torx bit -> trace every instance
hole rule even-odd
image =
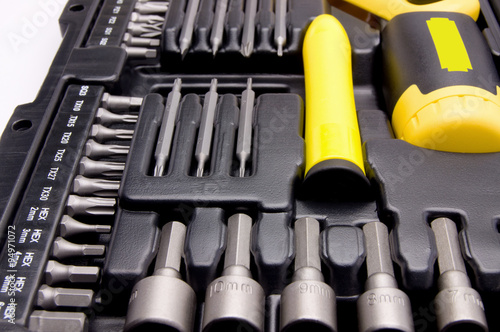
[[[239,175],[241,177],[245,177],[246,163],[251,154],[253,119],[253,114],[255,95],[254,91],[252,89],[252,79],[248,77],[247,84],[247,89],[243,91],[242,95],[240,112],[236,154],[240,162]]]
[[[30,316],[28,330],[35,332],[52,332],[61,331],[84,332],[88,332],[88,320],[86,315],[82,312],[60,312],[56,311],[34,310]]]
[[[136,108],[141,106],[144,98],[139,97],[119,96],[111,95],[108,93],[104,93],[102,99],[102,106],[109,110],[129,110],[132,108]]]
[[[161,28],[161,23],[157,24],[149,24],[130,22],[127,27],[127,30],[131,35],[136,36],[144,36],[147,34],[154,33],[158,33],[158,36],[161,35],[162,27]]]
[[[283,56],[283,48],[286,44],[287,37],[286,24],[287,0],[275,0],[275,19],[274,40],[277,48],[277,52],[278,56]]]
[[[358,314],[358,324],[360,332],[365,332],[386,330],[406,332],[413,332],[414,330],[410,300],[406,294],[397,288],[397,283],[395,278],[389,245],[389,237],[387,227],[378,221],[368,223],[363,226],[363,230],[367,254],[366,261],[368,276],[365,286],[366,290],[359,298],[357,302]]]
[[[120,185],[120,181],[114,180],[110,180],[95,178],[87,178],[81,175],[77,175],[73,181],[72,192],[75,194],[83,196],[92,195],[102,197],[118,197],[118,190]]]
[[[163,14],[167,12],[169,6],[169,2],[137,2],[134,7],[135,11],[139,13],[140,14]]]
[[[200,0],[189,0],[183,22],[179,39],[180,50],[183,60],[187,53],[191,44],[194,27],[195,20]]]
[[[457,328],[463,328],[463,330],[477,330],[488,331],[488,326],[485,315],[483,302],[479,293],[471,287],[470,281],[467,275],[465,265],[461,253],[456,225],[453,221],[447,218],[437,218],[430,223],[435,236],[438,254],[438,263],[440,274],[438,281],[438,287],[440,291],[435,298],[436,311],[437,323],[439,331],[447,331],[450,327]]]
[[[84,215],[99,216],[114,215],[115,211],[116,201],[114,198],[92,197],[84,197],[76,195],[69,195],[66,208],[67,208],[67,213],[69,216]]]
[[[244,214],[235,214],[229,218],[227,230],[227,244],[225,252],[224,268],[221,276],[210,283],[207,289],[205,297],[205,304],[202,327],[204,331],[222,331],[225,322],[230,321],[249,326],[250,330],[259,332],[264,330],[264,319],[265,295],[261,286],[252,277],[250,269],[250,246],[252,223],[252,219]]]
[[[152,323],[163,326],[169,331],[168,327],[181,332],[193,331],[196,302],[196,295],[190,286],[181,279],[180,269],[186,231],[186,227],[181,222],[169,222],[163,227],[153,275],[141,280],[134,286],[130,300],[125,325],[125,330],[137,330],[141,327],[145,330],[148,325]]]
[[[329,285],[324,282],[324,278],[321,271],[321,265],[319,241],[320,230],[319,223],[316,219],[306,217],[297,220],[295,223],[295,271],[293,275],[292,281],[283,291],[281,298],[281,331],[286,331],[300,324],[299,326],[307,325],[310,330],[319,329],[323,331],[337,331],[336,302],[335,292]]]
[[[257,9],[257,0],[246,0],[245,7],[245,17],[242,36],[241,49],[241,54],[246,57],[250,57],[253,51],[254,46],[255,32],[255,21]]]
[[[117,177],[122,175],[125,167],[125,163],[121,162],[100,161],[96,161],[84,156],[81,159],[79,165],[79,174],[88,177]]]
[[[227,9],[228,4],[228,0],[217,0],[215,11],[214,21],[213,21],[210,39],[212,48],[213,56],[215,56],[222,43],[224,29],[224,25]]]
[[[52,285],[63,282],[80,283],[94,283],[98,281],[100,271],[99,267],[95,266],[85,266],[65,265],[53,260],[49,260],[46,267],[45,272],[45,281],[47,285]]]
[[[51,310],[61,307],[67,307],[88,308],[93,304],[94,292],[90,289],[64,288],[54,288],[47,285],[42,285],[38,291],[37,304],[40,307],[44,309]]]
[[[139,13],[135,12],[133,12],[130,17],[130,21],[133,22],[142,23],[153,24],[160,23],[165,21],[165,17],[164,16],[156,15],[143,15]]]
[[[112,140],[131,140],[133,136],[134,130],[128,129],[112,129],[99,124],[94,124],[91,128],[90,133],[90,137],[94,138],[96,141],[101,143]]]
[[[182,82],[180,78],[176,78],[172,90],[168,95],[159,135],[155,151],[155,161],[154,176],[162,176],[167,162],[170,156],[170,151],[175,127],[175,123],[177,116],[181,95],[180,91]]]
[[[61,237],[57,237],[54,241],[52,249],[52,257],[62,260],[66,258],[72,257],[89,256],[100,256],[104,255],[105,249],[105,245],[76,244],[68,241]]]
[[[90,138],[86,143],[84,152],[86,156],[94,159],[109,158],[113,158],[125,156],[129,153],[130,147],[125,145],[107,144],[101,144],[97,142]]]
[[[211,145],[215,114],[218,96],[217,89],[217,79],[213,78],[211,82],[210,91],[205,94],[202,116],[200,126],[195,153],[195,156],[198,162],[197,173],[197,177],[202,177],[204,172],[204,166],[210,155]]]
[[[125,33],[123,39],[124,44],[128,46],[133,46],[138,47],[136,46],[145,47],[156,47],[160,46],[160,40],[155,38],[134,37],[129,33]]]
[[[138,115],[134,114],[118,114],[111,112],[104,108],[98,108],[95,116],[96,122],[103,125],[122,124],[128,124],[128,123],[132,124],[137,122]]]
[[[112,230],[110,225],[93,225],[80,222],[71,217],[67,215],[64,215],[61,220],[59,224],[59,234],[63,237],[70,237],[76,235],[87,233],[108,233]]]

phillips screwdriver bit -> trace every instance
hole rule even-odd
[[[179,43],[182,56],[183,60],[188,51],[192,41],[192,37],[193,33],[195,20],[200,0],[189,0],[183,22],[179,39]]]
[[[320,229],[318,220],[307,217],[299,219],[295,222],[295,270],[292,281],[283,291],[281,298],[281,331],[286,331],[290,330],[299,331],[311,330],[332,331],[337,331],[336,304],[336,298],[334,290],[324,282],[324,278],[321,271],[321,264],[319,242]]]
[[[118,197],[118,190],[120,185],[120,181],[114,180],[110,180],[95,178],[87,178],[81,175],[77,175],[73,181],[72,192],[75,194],[83,196],[92,195],[102,197]]]
[[[107,109],[112,111],[115,110],[129,110],[132,108],[137,108],[141,106],[144,99],[139,97],[119,96],[111,95],[108,93],[104,93],[102,99],[102,106]]]
[[[440,291],[437,295],[435,299],[437,323],[439,331],[446,331],[452,328],[461,328],[461,331],[488,331],[488,326],[485,315],[483,302],[479,293],[471,287],[470,281],[467,275],[465,265],[461,253],[457,230],[455,223],[451,220],[447,218],[437,218],[430,223],[435,236],[438,254],[438,263],[440,274],[438,281],[438,287]]]
[[[110,225],[93,225],[80,222],[71,217],[67,215],[64,215],[61,220],[59,227],[59,234],[63,237],[69,237],[80,234],[89,233],[108,233],[112,230]]]
[[[99,267],[95,266],[85,266],[65,265],[53,260],[49,260],[46,267],[45,272],[45,281],[47,285],[53,285],[61,282],[82,283],[94,283],[98,281],[100,271]]]
[[[155,58],[157,55],[157,51],[158,50],[144,47],[132,47],[125,45],[127,44],[122,44],[121,46],[126,52],[128,57],[131,58],[144,58],[148,59],[151,58]],[[146,39],[150,39],[152,38],[148,38]]]
[[[214,58],[222,43],[224,28],[225,19],[228,5],[228,0],[217,0],[215,11],[215,14],[210,37],[213,54]]]
[[[172,330],[183,332],[189,332],[193,330],[196,307],[196,295],[190,286],[182,280],[180,272],[186,228],[181,222],[170,222],[163,227],[153,275],[139,281],[133,288],[129,304],[125,325],[125,330],[137,330],[142,327],[144,331],[148,325],[154,324],[162,326],[170,332],[169,326]]]
[[[111,129],[99,124],[93,124],[90,131],[90,136],[100,143],[112,140],[131,140],[133,136],[134,130],[128,129]]]
[[[125,124],[129,123],[132,124],[137,122],[138,115],[134,114],[118,114],[111,112],[104,108],[98,108],[95,118],[97,123],[104,125],[121,124]]]
[[[63,312],[39,310],[34,310],[30,316],[29,323],[29,331],[38,332],[54,332],[61,331],[84,332],[88,332],[88,320],[86,316],[83,312]]]
[[[242,36],[241,49],[241,54],[246,57],[250,57],[253,51],[254,46],[255,32],[255,21],[257,9],[257,0],[246,0],[245,7],[245,16]]]
[[[139,13],[135,12],[133,12],[130,17],[130,21],[133,22],[142,23],[153,24],[160,23],[165,21],[165,17],[164,16],[156,15],[143,15]]]
[[[276,20],[275,18],[274,40],[277,48],[277,52],[278,56],[283,56],[283,48],[286,44],[287,37],[286,22],[287,0],[275,0],[275,14]]]
[[[131,35],[136,36],[141,36],[145,34],[152,33],[157,33],[161,34],[162,29],[161,24],[162,23],[154,24],[150,24],[140,23],[130,22],[127,27],[127,30]]]
[[[160,40],[155,38],[134,37],[129,33],[125,33],[123,38],[123,42],[128,46],[132,46],[151,47],[156,47],[160,46]]]
[[[252,79],[248,77],[247,84],[247,89],[242,94],[239,122],[236,153],[240,163],[239,174],[240,177],[245,177],[246,163],[251,154],[252,137],[253,119],[253,114],[255,95],[254,91],[252,89]]]
[[[167,12],[169,6],[169,2],[137,2],[135,5],[135,11],[140,14],[163,14]]]
[[[102,216],[109,215],[114,215],[115,211],[116,201],[114,198],[92,197],[84,197],[76,195],[69,195],[67,203],[67,214],[72,217],[78,215],[89,215],[93,216],[102,215]]]
[[[390,252],[388,232],[387,227],[382,223],[377,221],[364,224],[363,229],[367,253],[366,262],[368,277],[366,284],[366,292],[361,295],[357,301],[359,329],[360,332],[366,332],[386,330],[390,331],[413,332],[414,330],[412,313],[410,300],[406,294],[397,288],[397,283],[394,274],[393,265]]]
[[[121,162],[100,161],[96,161],[84,156],[81,159],[79,165],[79,174],[88,177],[117,177],[122,175],[125,167],[125,163]]]
[[[203,321],[203,331],[223,331],[226,326],[245,326],[246,330],[259,332],[264,330],[264,319],[265,295],[261,286],[252,277],[250,269],[250,247],[252,223],[252,219],[244,214],[235,214],[229,218],[227,230],[227,244],[225,252],[224,268],[221,276],[210,283],[206,291]]]
[[[76,244],[68,241],[61,237],[57,237],[54,241],[52,251],[52,257],[56,258],[60,260],[71,257],[88,256],[100,256],[104,255],[105,249],[105,245]]]
[[[180,91],[182,82],[180,78],[176,78],[172,90],[168,95],[163,117],[160,131],[155,151],[155,161],[154,176],[162,176],[167,162],[170,156],[170,152],[175,126],[181,95]]]
[[[212,79],[210,89],[210,91],[205,94],[203,109],[195,153],[195,156],[198,162],[197,173],[197,177],[202,177],[204,172],[204,166],[206,162],[210,157],[210,153],[215,114],[218,96],[217,89],[217,79]]]
[[[47,285],[42,285],[38,291],[37,304],[40,307],[47,310],[57,309],[59,307],[67,307],[88,308],[93,304],[94,292],[90,289],[64,288],[54,288]]]
[[[97,142],[92,139],[90,139],[86,142],[84,152],[87,157],[95,159],[108,158],[113,158],[125,156],[129,153],[130,147],[125,145],[107,144],[101,144]]]

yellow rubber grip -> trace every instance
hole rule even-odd
[[[340,22],[332,16],[324,14],[317,17],[311,24],[306,33],[303,46],[303,55],[305,78],[306,102],[305,138],[306,150],[306,175],[312,167],[326,160],[343,160],[357,165],[361,171],[365,173],[363,162],[361,142],[354,99],[351,58],[351,49],[348,37]]]

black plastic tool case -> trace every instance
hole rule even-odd
[[[339,331],[357,331],[356,299],[364,290],[366,271],[362,224],[379,219],[389,227],[394,265],[399,285],[411,298],[416,331],[436,331],[436,310],[432,301],[437,291],[436,245],[428,222],[443,215],[457,222],[462,250],[473,287],[481,292],[491,332],[500,330],[499,308],[500,282],[500,154],[455,154],[422,149],[393,138],[381,92],[382,78],[379,32],[363,22],[318,0],[289,0],[287,16],[287,43],[282,57],[277,56],[272,34],[274,17],[263,11],[257,15],[255,51],[248,59],[239,54],[243,1],[232,1],[226,24],[225,40],[216,57],[212,55],[209,38],[215,0],[201,0],[192,44],[183,60],[177,42],[187,0],[171,0],[161,27],[161,45],[152,47],[155,57],[135,56],[120,46],[136,2],[132,0],[70,0],[59,19],[64,39],[35,103],[17,107],[0,141],[1,170],[0,174],[2,251],[0,258],[0,330],[26,330],[33,310],[37,310],[37,291],[45,282],[44,272],[48,259],[54,259],[53,243],[60,235],[59,221],[65,214],[85,223],[111,225],[111,233],[69,236],[67,240],[80,244],[104,244],[105,255],[55,259],[69,265],[101,267],[99,281],[89,284],[63,282],[53,286],[92,289],[96,295],[89,308],[55,308],[59,311],[82,311],[87,315],[90,331],[122,331],[132,286],[152,273],[161,227],[167,222],[177,220],[187,225],[182,276],[196,292],[198,303],[195,330],[199,331],[206,286],[221,274],[227,219],[238,211],[252,216],[252,274],[266,292],[266,332],[278,331],[280,293],[291,280],[294,255],[293,222],[304,216],[315,217],[321,224],[321,255],[325,281],[334,288],[337,298]],[[301,44],[308,25],[316,15],[330,12],[343,23],[352,43],[355,95],[367,172],[372,184],[372,193],[342,200],[333,184],[325,183],[323,188],[303,188],[304,156],[304,91]],[[90,215],[68,207],[68,200],[93,194],[75,194],[74,178],[83,171],[79,160],[92,149],[89,139],[108,145],[122,145],[114,152],[92,158],[125,163],[124,174],[93,175],[121,182],[116,196],[101,198],[107,207]],[[92,138],[92,128],[104,94],[144,98],[140,106],[114,111],[139,116],[136,124],[106,125],[112,129],[134,129],[133,139],[107,141],[99,136]],[[176,78],[182,78],[182,98],[170,157],[164,177],[152,177],[153,155],[167,96]],[[212,78],[218,78],[218,100],[211,155],[203,177],[196,177],[196,165],[193,155],[203,102]],[[239,178],[235,146],[241,95],[251,77],[256,95],[252,153],[245,177]],[[493,52],[497,54],[498,23],[487,2],[482,0],[483,13],[478,23],[485,33]],[[336,199],[315,195],[315,191],[336,193]]]

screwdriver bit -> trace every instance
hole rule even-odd
[[[109,233],[111,230],[111,226],[107,225],[94,225],[86,224],[76,220],[68,215],[64,215],[59,225],[59,234],[63,237],[69,237],[80,234],[89,233]]]
[[[130,22],[127,27],[127,31],[132,35],[138,37],[136,36],[141,36],[145,34],[152,33],[157,33],[161,34],[162,29],[161,24],[162,23],[154,24],[150,24],[140,23]]]
[[[88,177],[117,177],[122,175],[125,167],[125,163],[121,162],[100,161],[96,161],[84,156],[81,159],[79,165],[79,174]]]
[[[464,330],[477,330],[488,331],[488,327],[485,315],[483,302],[479,293],[471,287],[470,281],[467,275],[465,265],[461,253],[456,225],[453,221],[447,218],[437,218],[430,223],[435,236],[438,254],[438,263],[440,274],[438,281],[438,287],[440,291],[435,298],[436,312],[438,329],[441,331],[446,331],[450,328],[461,328]]]
[[[135,5],[135,11],[140,14],[163,14],[167,12],[169,6],[169,2],[137,2]]]
[[[111,129],[99,124],[93,124],[90,131],[90,136],[95,140],[100,143],[112,140],[131,140],[133,136],[134,130],[126,129]]]
[[[87,178],[81,175],[77,175],[73,181],[72,192],[75,194],[84,196],[88,195],[92,195],[102,197],[118,197],[118,190],[120,185],[120,181],[95,178]]]
[[[39,288],[37,300],[37,306],[49,310],[57,309],[59,307],[67,307],[88,308],[93,304],[94,292],[90,289],[64,288],[54,288],[47,285],[43,285]]]
[[[127,44],[122,44],[121,47],[124,48],[129,58],[144,58],[148,59],[151,58],[155,58],[157,55],[157,51],[158,50],[144,47],[132,47],[125,45]],[[150,39],[152,38],[148,38],[146,39]]]
[[[61,332],[65,331],[78,332],[88,332],[88,320],[86,316],[83,312],[63,312],[39,310],[35,310],[30,314],[29,325],[29,331],[38,332]]]
[[[108,93],[104,93],[102,99],[102,106],[107,109],[112,111],[113,110],[129,110],[132,108],[136,108],[141,106],[144,99],[139,97],[119,96],[111,95]]]
[[[360,332],[365,332],[385,330],[391,330],[405,332],[413,332],[414,330],[410,300],[406,294],[397,288],[397,283],[394,274],[393,265],[390,252],[388,232],[387,227],[382,223],[377,221],[364,224],[363,229],[367,253],[366,262],[368,277],[366,284],[366,291],[359,298],[357,302],[359,329]]]
[[[217,0],[214,19],[212,27],[210,39],[212,47],[213,56],[215,56],[222,43],[223,36],[224,30],[224,26],[227,9],[228,4],[228,0]]]
[[[245,176],[246,163],[251,154],[253,119],[253,114],[255,95],[254,91],[252,89],[252,79],[248,77],[247,84],[247,89],[242,94],[239,122],[237,144],[236,154],[240,162],[239,174],[240,178]]]
[[[88,256],[100,256],[104,255],[105,249],[105,245],[76,244],[68,241],[61,237],[57,237],[54,241],[52,251],[52,257],[56,258],[60,260],[71,257]]]
[[[189,0],[183,22],[179,39],[179,43],[182,56],[183,60],[188,51],[192,41],[192,37],[193,33],[195,20],[200,0]]]
[[[133,288],[129,304],[125,325],[125,331],[133,329],[145,328],[150,324],[164,326],[167,330],[174,329],[181,332],[189,332],[193,330],[196,307],[196,295],[190,286],[181,279],[180,269],[186,231],[186,227],[181,222],[169,222],[162,229],[159,250],[156,258],[155,269],[152,276],[140,280]]]
[[[241,54],[246,57],[250,57],[253,51],[254,46],[255,32],[255,21],[257,9],[257,0],[246,0],[245,7],[245,16],[242,36],[241,49]]]
[[[65,265],[53,260],[49,260],[46,267],[45,272],[45,281],[47,285],[53,285],[61,282],[82,283],[94,283],[98,281],[100,271],[99,267],[93,266],[85,266]]]
[[[316,219],[307,217],[299,219],[295,222],[295,271],[291,282],[283,291],[281,298],[281,331],[293,330],[299,326],[310,330],[337,331],[336,304],[336,298],[334,290],[324,282],[324,278],[321,271],[321,265],[319,239],[320,232],[319,223]]]
[[[159,135],[155,151],[155,161],[154,176],[162,176],[167,162],[170,156],[170,152],[179,105],[181,97],[180,91],[182,82],[180,78],[176,78],[172,90],[168,95]]]
[[[111,112],[104,108],[98,108],[95,118],[97,123],[104,125],[121,124],[125,124],[130,123],[132,124],[137,122],[138,116],[134,114],[118,114]]]
[[[252,219],[244,214],[235,214],[229,218],[227,232],[227,246],[225,252],[224,268],[221,276],[210,283],[206,291],[204,312],[202,325],[204,331],[222,331],[224,326],[229,322],[235,326],[245,326],[247,330],[258,331],[264,331],[264,319],[265,295],[261,286],[252,277],[250,269],[250,246],[252,223]]]
[[[69,195],[67,203],[67,213],[69,216],[82,215],[89,215],[93,216],[102,215],[102,216],[109,215],[114,215],[115,211],[116,201],[114,198],[90,197],[84,197],[76,195]]]
[[[160,46],[160,40],[155,38],[134,37],[129,33],[125,33],[123,38],[123,42],[128,46],[132,46],[151,47],[156,47]]]
[[[135,12],[133,12],[130,17],[130,21],[132,22],[143,23],[154,24],[162,22],[166,21],[164,16],[156,15],[143,15],[139,13]]]
[[[85,145],[85,149],[84,154],[88,157],[96,159],[107,158],[113,158],[125,156],[129,153],[130,148],[129,146],[121,145],[101,144],[97,142],[90,138]]]
[[[195,153],[195,156],[198,162],[197,173],[197,177],[202,177],[204,172],[204,166],[206,162],[210,157],[210,153],[215,114],[218,96],[217,89],[217,79],[212,79],[210,89],[210,91],[205,94],[203,109]]]
[[[278,56],[283,56],[283,48],[286,43],[287,38],[286,23],[287,0],[275,0],[275,13],[276,20],[275,18],[274,40],[277,48],[277,52]]]

